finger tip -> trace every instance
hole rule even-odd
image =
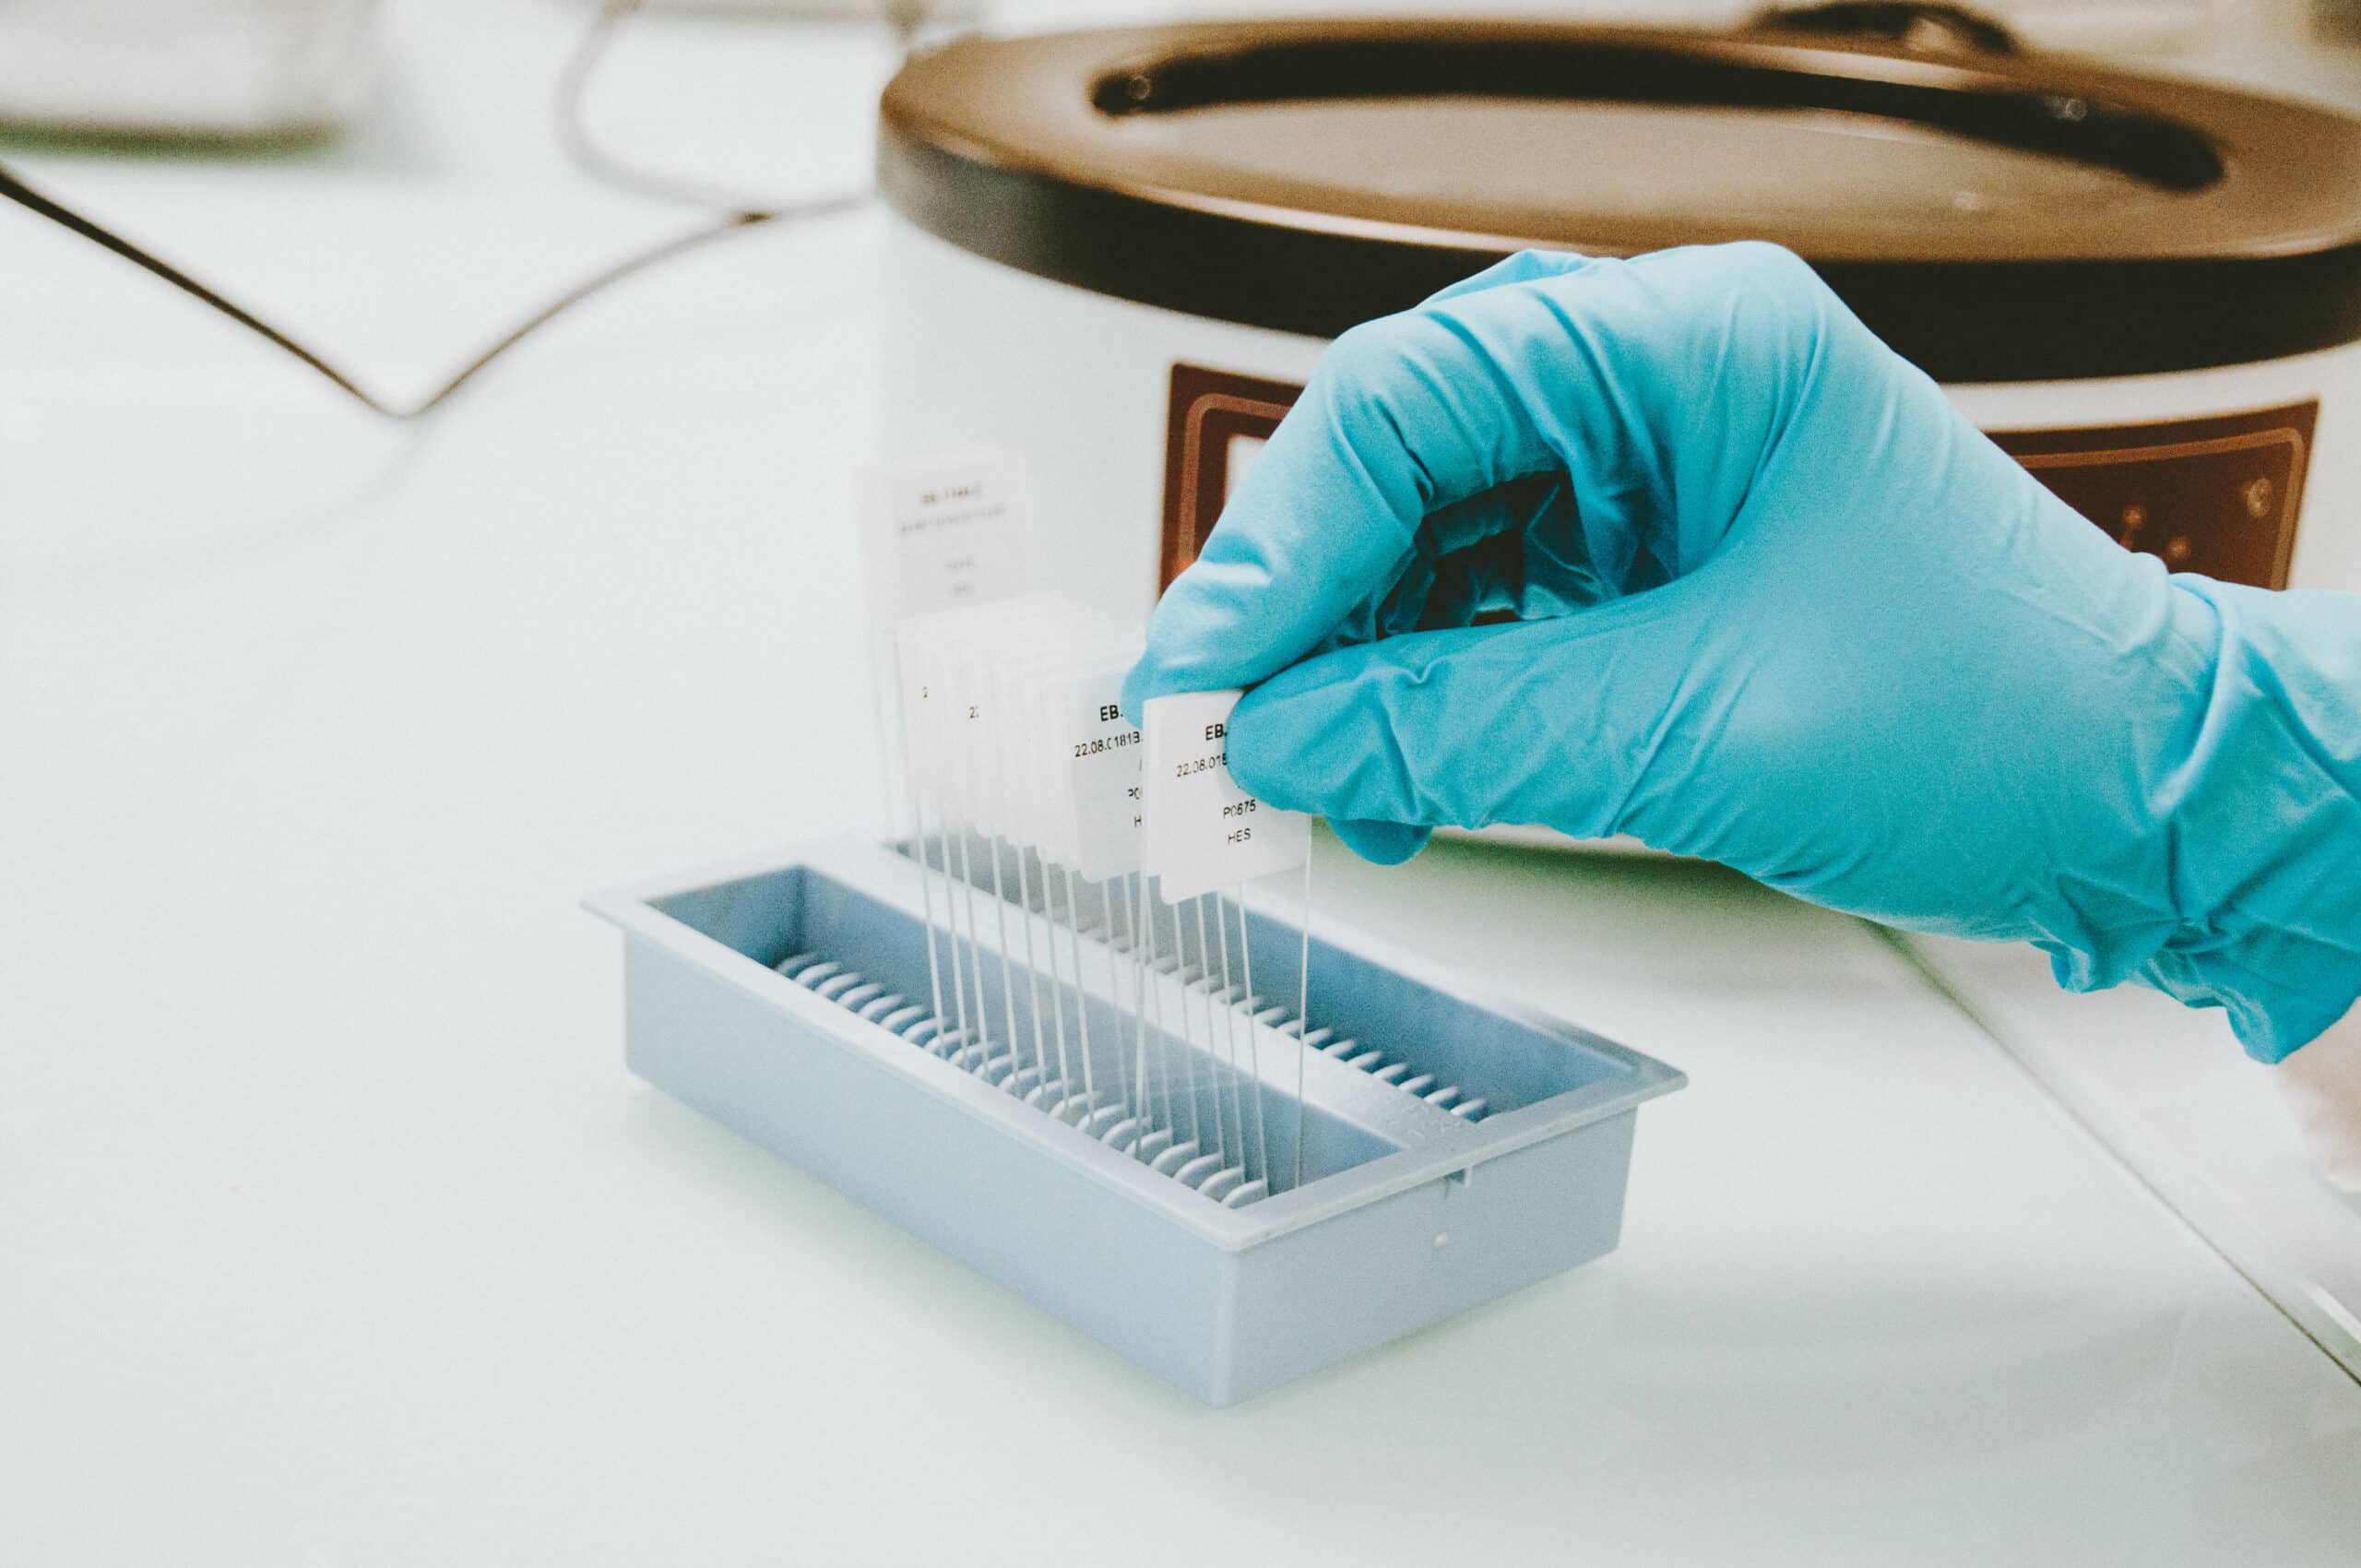
[[[1430,829],[1398,823],[1333,818],[1328,825],[1337,838],[1360,858],[1374,864],[1389,866],[1406,862],[1422,849],[1430,837]]]

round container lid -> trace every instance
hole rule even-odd
[[[1940,53],[1777,34],[1609,30],[1544,23],[1316,20],[1171,26],[957,42],[909,63],[882,101],[880,181],[897,210],[943,239],[1005,264],[1107,294],[1233,322],[1323,336],[1406,306],[1501,256],[1529,246],[1612,255],[1742,238],[1771,239],[1803,255],[1874,330],[1941,381],[2040,380],[2148,373],[2264,360],[2361,339],[2361,120],[2241,91],[2114,72],[2039,57]]]

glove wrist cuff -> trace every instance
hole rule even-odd
[[[2194,578],[2176,578],[2175,586],[2212,607],[2214,640],[2191,746],[2165,778],[2177,799],[2159,825],[2173,901],[2184,915],[2142,969],[2142,978],[2187,1002],[2223,1005],[2250,1056],[2275,1063],[2346,1017],[2361,996],[2361,600],[2330,594],[2275,594]]]

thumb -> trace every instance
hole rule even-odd
[[[1606,837],[1622,829],[1685,676],[1687,639],[1661,625],[1660,589],[1551,620],[1412,634],[1330,652],[1297,664],[1247,694],[1228,721],[1228,765],[1240,785],[1276,806],[1324,814],[1354,849],[1379,861],[1405,859],[1418,840],[1371,830],[1374,825],[1480,826],[1501,822],[1551,826],[1577,837]]]
[[[1333,834],[1360,859],[1380,865],[1395,865],[1406,861],[1423,849],[1430,834],[1430,828],[1388,822],[1334,818],[1328,825]]]

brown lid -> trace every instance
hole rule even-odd
[[[2361,122],[2302,104],[2043,58],[1942,53],[1773,34],[1609,30],[1533,22],[1308,21],[1173,26],[959,42],[910,63],[885,90],[880,181],[899,211],[945,239],[1007,264],[1107,293],[1247,324],[1331,336],[1523,247],[1616,254],[1740,238],[1770,239],[1799,252],[1894,346],[1948,381],[2106,375],[2257,360],[2361,339]]]

